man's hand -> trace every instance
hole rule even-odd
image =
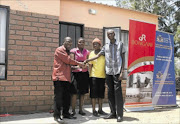
[[[119,76],[118,80],[122,80],[123,79],[123,75],[124,71],[122,71]]]
[[[89,62],[87,58],[83,63],[85,64]]]
[[[88,65],[88,64],[89,63],[85,64],[82,66],[80,67],[83,69],[87,69]]]
[[[81,68],[85,65],[84,62],[78,62],[78,63]]]

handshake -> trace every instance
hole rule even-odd
[[[83,61],[85,62],[79,62],[79,67],[82,68],[87,68],[88,66],[88,60]]]
[[[78,66],[71,67],[74,69],[81,68],[83,68],[84,69],[88,67],[88,60],[83,61],[85,62],[78,62]]]

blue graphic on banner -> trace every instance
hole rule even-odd
[[[156,31],[156,37],[155,52],[154,67],[153,84],[153,88],[152,95],[153,99],[152,101],[153,105],[176,105],[176,92],[175,79],[174,60],[174,44],[173,35],[164,32]]]

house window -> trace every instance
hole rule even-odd
[[[128,41],[129,35],[129,31],[125,30],[121,30],[121,40],[123,43],[126,51],[125,56],[125,68],[127,71],[128,59]]]
[[[84,25],[82,24],[73,23],[63,22],[59,22],[59,38],[60,36],[59,41],[59,45],[62,45],[64,41],[64,38],[68,36],[72,38],[72,43],[73,41],[72,48],[75,48],[77,45],[77,41],[79,37],[83,37],[83,33]]]
[[[0,5],[0,80],[4,80],[7,79],[7,50],[8,34],[9,36],[8,32],[9,28],[8,29],[9,25],[9,7]]]

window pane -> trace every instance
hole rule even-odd
[[[67,25],[61,24],[60,27],[60,46],[63,44],[65,36],[66,37],[67,37],[68,29]]]
[[[75,42],[78,42],[77,41],[81,36],[82,38],[81,33],[81,27],[80,26],[76,26],[76,37]],[[75,44],[76,44],[77,43],[75,43]]]
[[[82,37],[83,28],[81,24],[66,23],[60,22],[60,27],[59,25],[60,29],[59,27],[60,33],[60,45],[62,45],[64,38],[68,36],[72,38],[72,43],[73,41],[72,48],[76,47],[77,43],[77,39],[80,37]]]
[[[68,28],[68,36],[72,38],[72,44],[73,42],[72,47],[73,48],[74,48],[76,44],[74,43],[76,43],[75,40],[75,26],[73,26],[69,25]]]
[[[5,51],[0,49],[0,63],[5,63]]]
[[[121,34],[121,40],[124,44],[124,47],[126,51],[125,56],[125,69],[127,69],[128,57],[128,32],[126,31],[122,31]]]
[[[6,40],[6,20],[7,10],[3,8],[0,8],[0,63],[5,63],[5,49],[6,47],[5,48]]]
[[[109,43],[110,41],[107,36],[107,31],[110,29],[114,30],[115,35],[115,39],[118,41],[120,41],[120,33],[121,29],[119,28],[106,28],[105,31],[105,43]]]
[[[0,79],[5,79],[5,66],[4,65],[0,65]]]

